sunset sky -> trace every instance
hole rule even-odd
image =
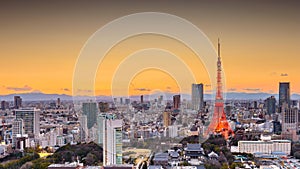
[[[185,2],[181,1],[119,1],[112,3],[97,1],[71,1],[0,1],[0,8],[0,94],[36,92],[64,94],[72,94],[72,82],[76,61],[86,41],[99,29],[106,24],[120,17],[139,12],[160,12],[172,14],[190,21],[205,33],[211,42],[217,47],[217,38],[221,37],[221,53],[226,82],[226,92],[259,92],[278,93],[279,81],[290,81],[292,93],[300,93],[300,1],[245,1],[241,0],[221,1],[214,0]],[[99,65],[95,82],[95,94],[100,95],[127,95],[142,94],[160,91],[190,93],[192,77],[186,75],[192,71],[197,83],[205,83],[206,93],[211,90],[209,77],[202,63],[195,59],[196,55],[180,42],[168,37],[147,34],[131,37],[115,45]],[[141,72],[133,68],[153,63],[169,69],[170,73],[157,68],[146,69]],[[142,49],[152,49],[143,51],[133,54],[133,53]],[[170,72],[176,74],[176,79],[171,76]],[[182,65],[182,60],[186,61],[186,65]],[[175,56],[167,52],[169,49]],[[182,85],[180,89],[178,82]]]

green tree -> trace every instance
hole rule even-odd
[[[294,153],[294,157],[297,159],[300,159],[300,151],[298,151]]]
[[[227,163],[223,163],[221,169],[228,169],[229,167]]]
[[[95,164],[97,160],[94,154],[90,153],[88,153],[85,159],[85,163],[86,165],[90,165],[90,166]]]

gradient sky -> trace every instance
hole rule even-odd
[[[0,7],[0,89],[0,94],[19,93],[38,91],[46,93],[72,94],[72,83],[73,73],[77,58],[81,49],[90,36],[101,27],[113,20],[126,15],[141,12],[163,12],[173,14],[188,20],[201,29],[216,46],[218,37],[221,37],[223,69],[226,75],[226,91],[253,92],[263,92],[278,93],[278,81],[291,81],[291,93],[300,93],[300,30],[300,1],[244,1],[240,0],[232,1],[191,1],[187,2],[179,1],[116,1],[112,3],[97,1],[71,1],[0,1]],[[170,38],[152,35],[144,35],[130,38],[117,45],[108,53],[108,57],[100,64],[95,82],[96,86],[96,94],[112,95],[111,85],[114,89],[113,93],[122,94],[126,93],[133,94],[141,94],[156,91],[165,91],[190,93],[190,87],[188,83],[180,90],[176,81],[180,80],[174,78],[162,71],[152,69],[139,72],[134,78],[123,76],[121,72],[112,86],[108,81],[115,69],[110,69],[111,65],[119,63],[119,58],[128,56],[129,51],[137,50],[143,46],[152,47],[171,47],[178,50],[178,55],[188,58],[194,55],[189,51],[181,44]],[[196,77],[197,83],[205,83],[209,92],[209,80],[202,63],[194,62],[189,67],[198,73]],[[131,57],[142,58],[152,55],[161,59],[161,62],[167,62],[171,65],[178,66],[176,60],[167,54],[156,51],[152,53],[144,53]],[[131,78],[130,85],[121,83],[127,78]],[[128,60],[128,67],[133,62]],[[126,86],[128,91],[123,91]],[[123,70],[127,70],[125,64]]]

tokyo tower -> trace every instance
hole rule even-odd
[[[222,69],[221,65],[220,48],[220,42],[218,38],[218,52],[217,71],[217,83],[216,96],[215,100],[214,111],[213,116],[207,130],[207,133],[205,134],[214,133],[218,133],[222,134],[225,139],[227,140],[229,136],[233,135],[234,134],[227,120],[226,115],[224,111],[224,103],[222,93],[222,88],[221,75]]]

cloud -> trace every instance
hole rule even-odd
[[[288,74],[286,73],[281,73],[280,77],[281,76],[288,76]]]
[[[22,86],[24,87],[6,87],[7,90],[20,91],[31,91],[32,89],[30,86],[26,85]]]
[[[238,90],[235,88],[230,88],[227,90],[232,92]]]
[[[254,92],[258,92],[262,89],[256,88],[244,88],[243,90]]]
[[[42,91],[38,90],[34,90],[30,93],[42,93]]]
[[[82,89],[78,89],[77,92],[89,93],[94,92],[92,90]]]
[[[61,88],[61,90],[66,91],[70,91],[70,89],[66,88]]]
[[[151,91],[151,89],[145,88],[136,88],[133,90],[142,91]]]

